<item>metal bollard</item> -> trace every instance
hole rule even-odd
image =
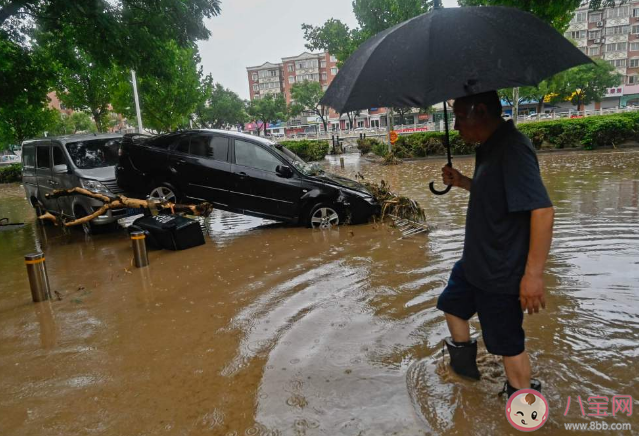
[[[344,167],[344,158],[342,157],[340,157],[340,165],[343,170]]]
[[[30,284],[33,302],[40,302],[48,300],[51,297],[49,284],[45,262],[45,258],[43,253],[34,253],[25,256],[25,263]]]
[[[145,267],[149,265],[149,262],[146,248],[145,233],[142,231],[135,231],[130,234],[132,243],[134,255],[134,262],[136,267],[139,268]]]

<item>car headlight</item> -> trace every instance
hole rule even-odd
[[[85,179],[80,179],[82,187],[86,189],[95,193],[102,194],[111,194],[108,188],[98,181]]]

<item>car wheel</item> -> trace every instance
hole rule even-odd
[[[330,204],[319,203],[312,208],[309,214],[308,223],[309,227],[323,229],[329,229],[334,226],[338,226],[340,223],[340,216],[336,208]]]
[[[85,222],[78,227],[87,235],[91,235],[95,233],[96,227],[90,222]],[[81,207],[76,207],[74,210],[74,219],[79,219],[89,215],[82,207]]]
[[[156,199],[162,202],[178,203],[179,197],[179,192],[172,185],[168,184],[161,184],[151,189],[148,197],[152,199]]]

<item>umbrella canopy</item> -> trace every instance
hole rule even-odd
[[[374,107],[426,107],[445,100],[502,88],[535,85],[552,74],[592,61],[556,30],[533,15],[515,8],[503,7],[460,7],[434,10],[401,23],[378,34],[365,42],[352,54],[326,91],[321,103],[341,113]]]

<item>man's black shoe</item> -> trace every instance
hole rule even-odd
[[[507,381],[506,380],[503,390],[498,394],[502,396],[505,392],[507,394],[509,399],[514,393],[515,393],[519,390],[510,385],[511,384]],[[536,379],[531,379],[531,384],[530,388],[535,390],[539,392],[541,392],[542,386],[540,381]]]
[[[476,380],[480,380],[480,374],[476,363],[477,351],[477,343],[476,339],[472,339],[468,342],[461,343],[453,341],[451,337],[447,337],[444,341],[450,355],[450,363],[454,372],[461,376],[467,377]]]

